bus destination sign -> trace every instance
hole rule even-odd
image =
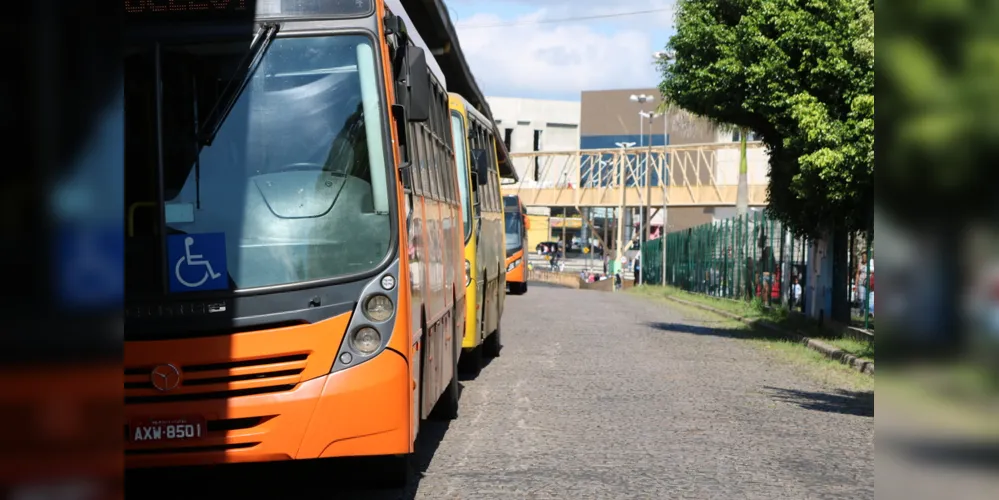
[[[255,2],[251,0],[123,0],[125,14],[166,14],[201,13],[205,14],[222,13],[230,13],[234,14],[251,12]]]
[[[198,20],[231,20],[251,18],[304,17],[339,17],[365,15],[373,11],[373,0],[123,0],[125,15],[131,19],[137,18],[163,20],[185,19]]]

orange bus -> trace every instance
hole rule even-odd
[[[384,476],[392,483],[405,482],[421,421],[429,417],[456,418],[458,393],[456,373],[465,319],[463,235],[445,78],[398,0],[316,0],[308,2],[244,1],[198,3],[199,10],[153,8],[151,2],[137,2],[127,15],[125,70],[126,146],[126,313],[124,357],[126,468],[358,456],[385,456]]]
[[[526,259],[528,245],[527,232],[529,228],[529,221],[527,217],[526,210],[518,195],[503,195],[504,207],[505,229],[506,265],[506,282],[509,293],[516,295],[521,295],[527,292],[528,286],[527,282]]]

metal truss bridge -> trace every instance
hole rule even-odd
[[[665,200],[668,207],[705,207],[734,206],[736,202],[740,154],[738,142],[653,147],[510,153],[520,177],[519,182],[502,185],[503,194],[517,194],[527,207],[618,207],[663,206]],[[766,154],[759,142],[747,144],[747,154],[750,170],[766,167]],[[766,183],[751,183],[754,176],[750,176],[749,193],[749,206],[762,206],[766,204]]]

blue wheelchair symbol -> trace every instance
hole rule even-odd
[[[168,241],[168,254],[171,265],[170,274],[170,292],[177,292],[228,289],[228,277],[226,261],[225,233],[204,233],[202,234],[170,235]]]

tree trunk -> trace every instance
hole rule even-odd
[[[739,175],[737,191],[736,209],[738,215],[745,215],[748,211],[748,170],[747,147],[747,139],[748,129],[744,127],[740,129],[740,158]]]

